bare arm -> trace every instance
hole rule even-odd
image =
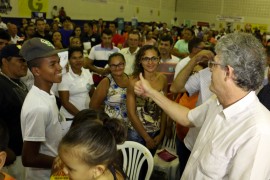
[[[61,102],[64,108],[71,114],[75,116],[79,111],[69,100],[69,91],[57,91],[59,92],[59,96],[61,100]]]
[[[161,118],[160,127],[160,134],[154,138],[154,139],[156,146],[159,145],[163,138],[165,134],[167,121],[167,114],[162,110]],[[164,96],[168,95],[167,94],[167,87],[168,85],[167,78],[166,76],[162,74],[163,86],[163,88]]]
[[[171,83],[170,91],[174,93],[185,92],[185,85],[189,78],[195,66],[199,63],[204,61],[208,61],[209,59],[213,59],[214,54],[210,51],[204,50],[202,51],[201,51],[193,57],[192,58],[186,66],[179,72],[177,76],[174,80],[172,84]]]
[[[85,61],[85,67],[89,69],[90,71],[95,72],[99,74],[102,74],[103,72],[103,68],[98,68],[95,66],[93,64],[94,61],[92,59],[86,58],[89,60]]]
[[[172,54],[182,59],[188,56],[190,54],[188,53],[180,53],[178,49],[177,48],[173,48],[171,52],[171,54]]]
[[[104,78],[99,84],[96,89],[91,99],[90,104],[90,108],[96,109],[100,109],[107,95],[109,87],[109,80],[108,78]]]
[[[91,99],[95,91],[95,86],[93,85],[91,85],[91,88],[89,92],[89,97],[90,95]]]
[[[55,157],[54,157],[39,153],[40,146],[40,142],[36,142],[24,141],[23,145],[22,154],[22,162],[25,167],[33,167],[42,168],[46,168],[50,169],[51,168]]]
[[[170,100],[166,97],[161,94],[156,90],[151,87],[149,83],[145,80],[141,74],[140,75],[140,81],[136,82],[134,89],[135,93],[139,95],[151,98],[153,101],[163,109],[168,116],[169,116],[175,121],[183,126],[188,127],[192,127],[194,126],[190,120],[188,118],[189,109],[183,106],[178,104],[175,102]]]
[[[192,58],[189,63],[179,72],[177,76],[172,83],[170,87],[170,91],[174,93],[178,93],[181,92],[181,93],[186,91],[185,89],[185,85],[189,77],[197,63]]]

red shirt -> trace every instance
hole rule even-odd
[[[114,34],[112,38],[112,41],[113,45],[117,47],[119,43],[120,44],[124,44],[125,40],[123,36],[122,38],[122,36],[118,34]]]

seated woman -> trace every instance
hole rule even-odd
[[[116,158],[117,153],[117,149],[116,145],[124,142],[126,135],[126,129],[124,124],[122,121],[115,119],[110,119],[104,122],[95,120],[87,120],[73,126],[63,138],[59,145],[59,156],[64,166],[63,169],[64,173],[71,179],[75,180],[92,179],[120,180],[124,179],[126,178],[122,170],[116,166],[114,162]]]
[[[72,38],[76,37],[80,39],[81,39],[82,35],[81,27],[80,26],[76,26],[73,31],[70,37],[69,36],[70,42]]]
[[[57,32],[53,32],[52,35],[52,42],[55,47],[55,49],[63,49],[64,47],[62,41],[62,36],[60,32],[56,31]]]
[[[99,83],[94,93],[90,103],[90,107],[94,109],[102,109],[103,102],[104,104],[105,102],[105,107],[104,111],[112,118],[115,118],[122,119],[126,122],[127,121],[126,98],[126,89],[128,85],[128,76],[124,73],[125,65],[125,61],[124,56],[120,53],[114,53],[109,56],[108,63],[111,73]]]
[[[165,75],[156,71],[160,61],[160,54],[158,50],[155,46],[149,45],[145,45],[140,49],[136,55],[135,60],[135,67],[133,75],[130,79],[129,85],[127,91],[127,100],[128,118],[130,122],[128,132],[128,140],[135,141],[140,143],[144,145],[154,154],[157,147],[162,140],[164,136],[166,124],[166,114],[160,109],[158,105],[149,98],[145,98],[141,97],[135,95],[134,91],[134,87],[135,83],[139,80],[139,75],[141,72],[145,79],[147,79],[154,88],[165,95],[166,95],[167,91],[167,79]]]
[[[68,130],[73,119],[76,114],[81,110],[89,108],[90,96],[94,90],[93,81],[91,73],[87,70],[83,68],[84,59],[83,56],[83,52],[82,48],[78,47],[69,48],[68,57],[69,55],[69,71],[65,74],[64,74],[62,78],[62,82],[58,84],[58,90],[62,105],[60,111],[65,117],[67,121],[63,123],[64,134]]]

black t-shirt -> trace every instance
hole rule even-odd
[[[21,155],[22,147],[23,143],[21,129],[20,116],[23,103],[24,100],[27,94],[27,88],[26,91],[25,91],[20,88],[11,82],[7,78],[2,75],[0,75],[0,119],[2,119],[7,125],[9,129],[9,148],[14,151],[14,152],[17,156]],[[19,80],[14,80],[14,82],[21,85]]]
[[[270,84],[265,85],[263,88],[262,88],[258,94],[258,97],[261,103],[269,110],[270,110]]]
[[[97,34],[93,34],[90,36],[89,36],[86,34],[85,33],[82,37],[82,42],[91,42],[91,47],[92,47],[101,43],[101,37]]]
[[[37,32],[34,34],[34,37],[42,38],[47,40],[51,42],[52,42],[52,36],[50,34],[46,33],[45,32],[45,36],[43,36]]]

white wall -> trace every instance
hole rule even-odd
[[[170,25],[172,18],[177,17],[179,24],[183,23],[188,20],[193,24],[197,24],[197,21],[209,22],[217,30],[222,27],[226,27],[226,21],[217,21],[216,16],[219,15],[237,17],[243,17],[244,21],[242,22],[233,22],[233,30],[238,27],[243,28],[247,23],[263,25],[267,24],[269,32],[270,27],[270,23],[269,19],[270,15],[270,0],[10,0],[12,7],[12,11],[7,14],[0,14],[4,17],[30,17],[29,3],[33,5],[34,8],[38,7],[38,4],[43,4],[43,11],[47,12],[48,16],[46,17],[50,18],[50,12],[54,4],[59,7],[63,6],[66,10],[67,14],[73,18],[71,19],[88,20],[102,18],[105,20],[113,20],[118,17],[123,17],[125,21],[130,21],[132,17],[136,16],[140,22],[146,22],[153,21],[166,22]],[[119,9],[123,6],[123,10]]]
[[[67,13],[72,19],[87,20],[97,19],[102,18],[105,20],[113,20],[118,17],[123,17],[125,21],[130,21],[132,17],[136,16],[140,22],[158,21],[170,23],[174,17],[175,13],[175,2],[176,0],[11,0],[11,4],[13,8],[12,11],[7,14],[2,14],[3,17],[30,17],[30,12],[25,13],[26,12],[24,8],[28,8],[28,3],[32,3],[34,7],[37,7],[36,3],[42,3],[45,7],[43,11],[48,13],[48,18],[51,18],[50,13],[53,6],[57,5],[59,9],[62,5],[64,7]],[[123,10],[119,9],[122,5]],[[22,13],[21,13],[23,9],[24,13]],[[101,2],[105,1],[105,3]]]
[[[243,28],[247,23],[256,24],[268,24],[268,32],[270,27],[270,20],[269,22],[270,12],[269,8],[270,6],[270,0],[188,0],[190,1],[184,0],[177,0],[176,16],[179,19],[180,23],[184,23],[185,20],[189,20],[195,24],[198,21],[208,22],[211,24],[215,24],[215,28],[219,30],[220,26],[226,27],[226,22],[216,20],[216,16],[219,15],[238,17],[244,17],[244,22],[233,22],[233,28],[237,28],[237,25]]]

